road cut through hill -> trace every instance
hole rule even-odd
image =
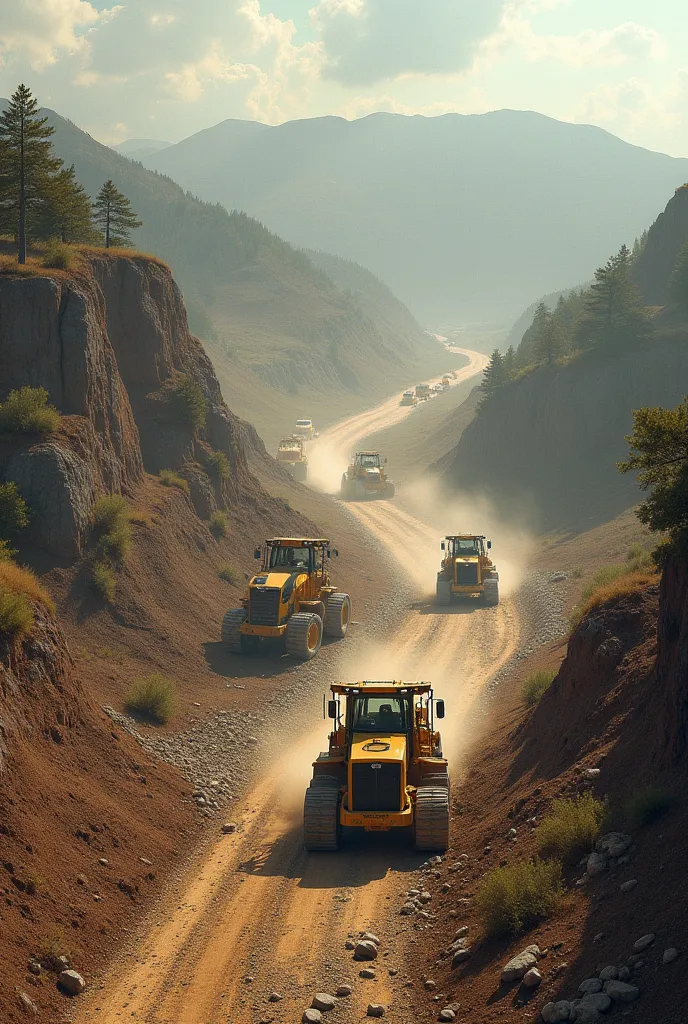
[[[319,699],[303,709],[301,736],[285,735],[240,808],[233,812],[238,830],[220,837],[200,853],[191,868],[171,883],[167,895],[137,932],[135,945],[88,998],[76,1021],[120,1024],[126,1018],[149,1024],[257,1024],[261,1021],[288,1024],[299,1020],[316,992],[334,992],[339,984],[351,984],[353,994],[340,1000],[327,1018],[336,1024],[361,1020],[370,1002],[385,1005],[387,1019],[406,1024],[414,1020],[404,969],[408,939],[419,925],[399,916],[399,907],[423,859],[406,835],[348,836],[337,854],[306,854],[301,840],[301,806],[313,759],[326,744],[327,725],[318,717]],[[354,646],[354,633],[339,646],[333,668],[339,678],[423,678],[431,680],[449,708],[442,730],[451,767],[457,775],[470,705],[518,646],[519,614],[513,597],[496,607],[462,606],[443,610],[422,601],[391,626],[386,643],[370,641]],[[350,511],[397,560],[399,575],[415,577],[414,554],[436,540],[434,527],[390,502],[350,504]],[[383,939],[373,978],[361,978],[346,939],[370,928]],[[358,431],[370,432],[370,419],[354,417],[359,423],[334,427],[339,443],[355,444]]]

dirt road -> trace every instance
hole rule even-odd
[[[337,855],[307,855],[301,843],[301,805],[313,758],[326,743],[327,727],[318,714],[318,697],[304,710],[302,739],[285,736],[283,756],[275,756],[241,808],[231,812],[239,831],[218,839],[175,886],[137,936],[137,946],[124,963],[119,963],[100,991],[90,994],[77,1021],[114,1024],[128,1018],[147,1024],[246,1024],[299,1022],[315,991],[334,991],[338,983],[351,982],[354,992],[326,1016],[333,1023],[361,1020],[370,1001],[386,1006],[386,1019],[403,1024],[413,1020],[403,973],[404,929],[416,935],[408,919],[399,917],[397,911],[423,857],[392,838],[365,837],[347,842]],[[337,668],[342,678],[431,678],[449,708],[443,731],[449,758],[460,750],[467,711],[473,698],[513,652],[518,639],[518,614],[508,599],[496,608],[439,610],[424,602],[410,610],[385,643],[368,643],[367,648],[345,641],[341,646]],[[417,578],[417,554],[438,540],[432,528],[390,502],[351,505],[351,511],[399,561],[400,570]],[[345,945],[347,937],[369,928],[384,938],[374,980],[363,980]],[[375,416],[400,412],[397,400],[332,429],[338,446],[370,432]],[[485,357],[474,355],[473,373]],[[270,1002],[273,991],[282,997]]]

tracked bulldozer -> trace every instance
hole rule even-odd
[[[485,605],[492,606],[499,604],[499,574],[489,555],[491,542],[481,535],[452,535],[445,538],[441,545],[443,555],[441,568],[437,575],[436,596],[438,605],[449,606],[455,598],[482,600]]]
[[[331,555],[339,555],[327,539],[320,538],[274,538],[255,550],[254,557],[262,562],[259,572],[251,578],[240,608],[230,609],[224,617],[221,636],[226,649],[235,654],[246,654],[256,650],[263,639],[272,638],[283,639],[287,654],[299,660],[310,660],[318,653],[324,636],[341,639],[346,635],[351,619],[351,602],[349,596],[331,584],[328,565]]]
[[[333,724],[328,747],[313,764],[313,775],[304,800],[304,843],[309,851],[332,851],[338,848],[343,827],[381,833],[400,828],[412,831],[416,849],[443,852],[449,844],[450,786],[447,762],[443,755],[440,734],[435,731],[434,720],[444,718],[444,701],[434,697],[430,682],[362,681],[333,684],[326,711]]]
[[[280,440],[276,457],[278,462],[287,468],[293,477],[300,482],[306,482],[308,474],[308,459],[306,454],[304,437],[292,435]]]
[[[390,480],[384,468],[387,460],[382,458],[379,452],[364,451],[356,453],[350,465],[342,476],[341,483],[341,497],[345,500],[364,500],[374,498],[383,498],[388,499],[395,496],[395,484]]]

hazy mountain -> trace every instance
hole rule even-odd
[[[624,242],[631,246],[668,192],[688,179],[688,162],[633,146],[596,127],[563,123],[532,112],[502,110],[481,115],[450,114],[435,118],[379,113],[351,122],[335,117],[300,120],[274,126],[230,119],[144,159],[147,165],[163,171],[200,196],[249,213],[298,246],[332,252],[369,268],[392,287],[426,324],[514,317],[537,295],[557,290],[564,282],[582,280]]]
[[[151,139],[131,139],[115,145],[111,147],[117,152],[131,159],[140,161],[149,156],[171,146],[173,144],[166,141]]]

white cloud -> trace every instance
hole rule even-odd
[[[87,0],[0,0],[0,67],[11,65],[16,61],[25,60],[32,69],[40,69],[55,62],[61,54],[78,52],[84,45],[83,29],[96,24],[100,18],[106,20],[108,11],[101,15]]]
[[[671,150],[666,144],[667,138],[684,136],[688,125],[688,66],[675,72],[666,84],[659,86],[635,77],[612,83],[603,84],[587,92],[573,113],[572,120],[597,124],[637,144]]]
[[[504,6],[503,0],[371,0],[320,0],[311,12],[312,21],[322,42],[325,60],[324,74],[345,85],[365,85],[406,74],[450,74],[466,70],[472,63],[477,43],[497,29]]]

